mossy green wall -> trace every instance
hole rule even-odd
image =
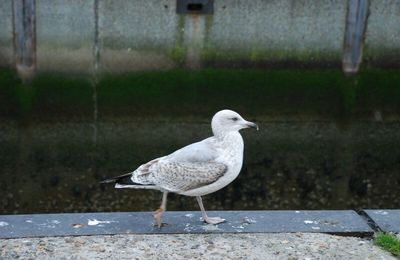
[[[100,75],[95,84],[92,78],[85,76],[58,74],[40,74],[29,84],[23,85],[13,71],[2,69],[0,73],[0,115],[4,117],[15,118],[22,113],[30,113],[33,118],[41,119],[52,117],[92,118],[94,102],[96,99],[99,118],[115,117],[145,117],[149,116],[207,118],[217,110],[228,107],[253,116],[260,116],[273,118],[281,116],[295,117],[301,115],[331,119],[343,117],[354,117],[371,118],[377,109],[382,115],[397,117],[400,110],[400,70],[363,70],[357,76],[347,77],[339,70],[264,70],[214,69],[195,71],[177,70],[153,72],[143,72],[115,75]]]

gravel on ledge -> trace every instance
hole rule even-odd
[[[396,259],[388,253],[375,246],[371,240],[353,237],[343,237],[331,235],[314,233],[284,233],[274,234],[268,233],[262,234],[179,234],[157,235],[108,235],[69,237],[24,238],[14,239],[0,239],[0,259],[140,259],[293,259]]]

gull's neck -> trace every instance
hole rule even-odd
[[[218,141],[223,142],[229,142],[233,140],[238,138],[242,139],[241,134],[237,131],[222,131],[220,132],[214,133],[214,136]]]
[[[233,163],[240,168],[238,170],[239,173],[243,158],[244,144],[243,139],[241,135],[238,131],[228,131],[230,132],[225,132],[215,136],[216,143],[217,147],[218,147],[224,151],[222,156],[220,159],[225,163],[229,163],[229,164]]]

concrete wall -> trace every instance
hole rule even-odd
[[[13,43],[12,32],[13,31],[12,24],[12,0],[0,0],[0,66],[11,66],[13,59]]]
[[[168,1],[152,0],[145,1],[139,0],[128,1],[120,0],[107,0],[99,2],[99,38],[101,46],[101,52],[100,56],[101,68],[106,71],[126,71],[148,69],[166,69],[176,67],[175,63],[169,55],[178,44],[179,34],[179,17],[175,12],[175,0],[169,0]]]
[[[276,1],[265,1],[259,0],[250,2],[238,0],[234,1],[216,1],[216,12],[209,26],[209,32],[206,44],[208,48],[213,48],[219,51],[234,50],[242,52],[245,58],[267,58],[280,60],[287,59],[300,59],[315,58],[320,59],[324,57],[336,60],[340,60],[345,23],[346,7],[346,1],[339,0],[329,1],[312,1],[308,0],[294,1],[290,0]]]
[[[375,63],[384,64],[400,64],[400,1],[392,0],[372,0],[370,6],[370,15],[367,28],[365,44],[366,44],[365,57]]]
[[[79,71],[86,72],[91,71],[93,62],[93,45],[95,25],[94,17],[93,6],[94,1],[82,0],[65,1],[63,0],[36,0],[37,30],[37,64],[38,70]]]
[[[304,0],[215,0],[213,15],[176,15],[176,0],[75,0],[71,1],[51,0],[36,0],[37,34],[37,66],[40,71],[72,71],[87,72],[92,70],[96,63],[102,72],[118,72],[167,69],[179,67],[198,68],[210,66],[229,67],[268,66],[295,64],[323,67],[340,67],[342,57],[344,36],[346,25],[347,1],[343,0],[320,1]],[[370,66],[388,65],[398,67],[400,63],[400,2],[393,0],[370,0],[370,16],[367,24],[365,59]],[[0,65],[10,66],[12,59],[12,7],[11,0],[0,0]]]

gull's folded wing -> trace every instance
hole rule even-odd
[[[212,161],[208,162],[200,162],[196,163],[190,162],[165,162],[161,161],[152,165],[149,170],[150,174],[147,179],[155,185],[172,192],[186,191],[201,187],[212,183],[222,177],[227,170],[227,166],[224,164]]]

